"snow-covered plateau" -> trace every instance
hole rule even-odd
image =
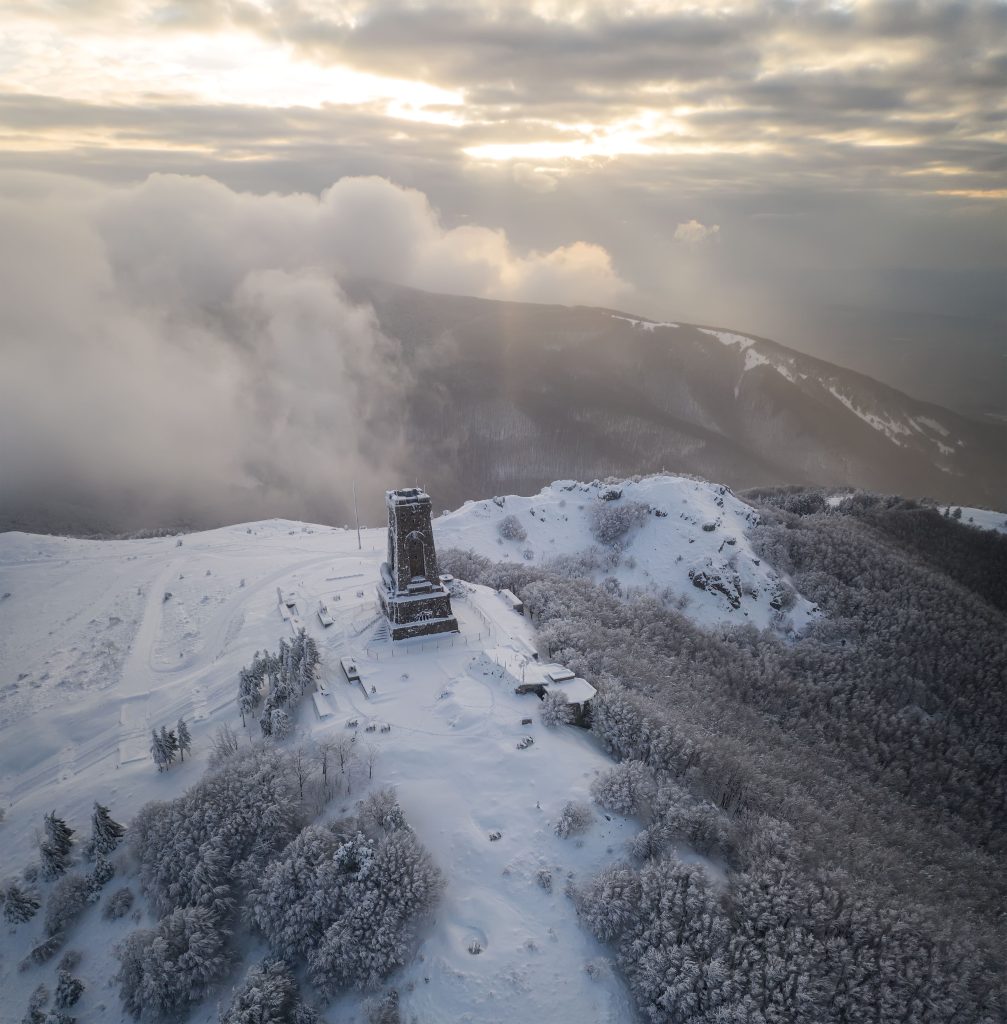
[[[394,977],[405,1020],[600,1022],[633,1020],[630,998],[603,948],[579,926],[563,885],[620,858],[636,823],[600,812],[584,837],[560,839],[553,825],[568,800],[588,800],[591,781],[612,763],[591,734],[570,725],[548,730],[540,723],[538,698],[514,693],[535,647],[531,625],[488,588],[459,583],[454,601],[460,635],[392,645],[382,637],[375,609],[375,585],[386,545],[384,529],[364,529],[359,550],[356,532],[274,519],[171,538],[99,541],[10,533],[0,535],[0,850],[3,877],[14,876],[36,856],[36,832],[52,809],[85,836],[95,799],[127,825],[143,803],[177,797],[203,774],[213,731],[225,721],[237,729],[243,745],[259,734],[255,725],[242,732],[235,701],[239,669],[303,626],[323,653],[319,699],[300,703],[295,730],[302,741],[351,732],[372,752],[373,780],[365,767],[325,815],[347,813],[368,787],[393,786],[406,815],[447,879],[445,893],[422,933],[412,962]],[[798,632],[816,612],[771,566],[755,557],[747,535],[758,514],[724,487],[679,477],[661,476],[617,484],[556,482],[532,497],[507,496],[470,503],[434,520],[438,548],[463,547],[495,560],[525,560],[537,566],[562,556],[584,556],[592,574],[624,595],[655,594],[707,628],[733,623]],[[81,1022],[125,1020],[111,979],[117,969],[113,948],[137,923],[131,916],[108,922],[94,905],[81,916],[66,944],[84,954],[77,973],[88,987],[73,1011]],[[18,1019],[39,981],[55,988],[55,961],[19,973],[18,962],[41,935],[40,916],[0,935],[0,1020]],[[181,716],[191,725],[193,755],[163,774],[156,771],[148,751],[151,728],[172,727]],[[237,969],[216,995],[194,1006],[189,1021],[213,1021],[240,973]],[[353,993],[331,1003],[323,1016],[329,1022],[359,1020],[361,997]],[[625,509],[631,525],[614,542],[598,540],[614,510]],[[363,685],[350,685],[340,671],[340,658],[355,657]],[[247,946],[246,963],[263,955],[264,948]],[[549,892],[539,882],[543,870],[555,880]],[[146,927],[154,920],[144,908],[137,918]],[[511,516],[521,529],[501,526]]]

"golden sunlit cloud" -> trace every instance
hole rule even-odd
[[[383,105],[389,116],[449,124],[462,122],[451,108],[461,109],[465,97],[460,91],[338,66],[323,66],[306,60],[287,45],[274,44],[248,32],[185,33],[162,36],[133,36],[126,47],[117,37],[86,33],[73,38],[58,36],[43,26],[27,23],[9,29],[3,44],[4,61],[0,66],[0,91],[41,95],[84,102],[126,104],[148,101],[153,95],[163,99],[272,108]]]

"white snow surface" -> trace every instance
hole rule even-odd
[[[1007,534],[1007,512],[961,506],[961,523],[983,529],[992,530],[999,533]],[[942,513],[959,507],[942,505],[938,508]]]
[[[774,611],[770,604],[782,575],[754,553],[747,531],[758,522],[758,513],[725,487],[680,476],[660,475],[615,484],[557,481],[530,498],[512,495],[472,502],[435,520],[438,546],[471,549],[494,560],[528,561],[541,566],[560,556],[576,555],[594,548],[602,565],[592,573],[598,582],[614,576],[627,596],[643,593],[661,596],[680,607],[688,617],[705,627],[749,623],[763,629],[773,625]],[[623,496],[609,505],[636,501],[651,507],[651,514],[628,534],[616,565],[609,564],[611,549],[600,547],[591,532],[591,510],[603,502],[599,495],[614,486]],[[788,613],[791,629],[800,631],[817,612],[809,601],[800,596]],[[736,609],[726,595],[715,588],[698,589],[689,571],[720,577],[729,591],[741,595]],[[499,521],[513,513],[527,532],[525,541],[506,541],[499,536]]]
[[[548,731],[539,721],[539,699],[512,691],[533,664],[534,639],[528,621],[490,589],[464,584],[453,602],[461,635],[394,646],[376,636],[375,585],[386,545],[384,529],[366,529],[360,551],[353,531],[274,520],[171,538],[98,542],[9,532],[0,536],[0,807],[0,880],[14,876],[35,857],[35,834],[46,811],[57,810],[85,840],[95,798],[125,824],[151,799],[172,799],[199,779],[217,725],[241,726],[234,700],[239,669],[302,624],[318,641],[323,655],[320,706],[332,714],[319,719],[311,696],[298,707],[294,742],[344,731],[352,718],[361,742],[379,748],[372,782],[363,768],[352,793],[333,801],[331,815],[348,812],[370,785],[395,787],[404,811],[449,881],[442,902],[422,931],[414,960],[391,980],[401,993],[404,1020],[488,1023],[507,1019],[573,1024],[633,1021],[632,1003],[605,950],[580,928],[564,886],[619,858],[637,823],[600,813],[582,840],[556,838],[552,825],[567,800],[589,800],[589,783],[612,763],[591,734],[570,726]],[[706,626],[735,621],[769,624],[773,568],[756,562],[746,534],[757,514],[724,488],[674,476],[623,483],[623,497],[668,512],[665,518],[650,514],[629,538],[619,564],[596,575],[617,577],[624,588],[689,598],[684,612]],[[529,547],[536,563],[592,547],[588,511],[605,485],[559,482],[530,497],[472,503],[434,521],[437,545],[472,547],[491,558],[521,559]],[[86,910],[65,944],[85,954],[76,972],[88,986],[74,1012],[81,1021],[125,1022],[111,978],[117,967],[112,947],[134,927],[154,924],[138,897],[136,920],[103,921],[100,904]],[[40,980],[53,992],[58,954],[49,964],[19,973],[17,964],[42,933],[42,911],[28,924],[0,930],[0,1020],[19,1019]],[[181,714],[190,725],[194,750],[184,763],[159,776],[148,754],[150,728],[173,725]],[[734,611],[721,594],[692,586],[689,567],[728,575],[755,591]],[[211,997],[191,1010],[188,1021],[216,1021],[218,1006],[263,947],[245,944],[244,961]],[[323,1017],[331,1024],[360,1020],[361,997],[351,993],[330,1004]],[[507,513],[516,513],[529,534],[525,543],[498,542],[497,523]],[[338,668],[341,657],[356,658],[364,686],[348,685]],[[138,884],[120,855],[120,874],[104,890]],[[790,614],[798,628],[813,612],[801,598]],[[548,894],[536,882],[539,869],[551,870],[554,888]],[[323,600],[335,622],[325,629],[315,612]],[[277,599],[293,593],[293,609]],[[251,723],[243,743],[259,732]]]
[[[241,729],[234,702],[238,669],[302,621],[321,644],[331,718],[317,719],[311,698],[298,709],[297,726],[303,737],[346,731],[346,720],[357,718],[360,739],[379,747],[373,784],[362,774],[353,793],[338,800],[330,813],[348,812],[369,784],[395,786],[407,816],[449,880],[443,899],[423,931],[414,961],[397,975],[405,1019],[483,1023],[505,1019],[569,1022],[633,1020],[629,995],[608,965],[608,953],[579,927],[564,888],[568,875],[584,879],[620,854],[636,823],[599,814],[583,842],[556,838],[551,827],[567,800],[587,800],[590,781],[612,763],[589,733],[568,726],[550,732],[540,724],[537,697],[514,695],[514,681],[482,653],[489,646],[510,650],[517,672],[533,647],[529,624],[490,590],[471,586],[454,603],[463,634],[440,641],[392,646],[372,641],[374,585],[385,545],[384,530],[366,530],[361,553],[351,532],[273,521],[188,535],[179,548],[174,539],[96,542],[10,533],[0,539],[0,613],[0,801],[7,814],[0,827],[2,877],[13,876],[35,857],[35,832],[45,812],[54,809],[86,838],[92,801],[99,798],[126,824],[146,801],[176,797],[201,776],[213,730],[224,720]],[[105,922],[98,906],[89,908],[68,936],[67,947],[85,954],[76,972],[88,986],[74,1013],[83,1021],[125,1021],[110,979],[117,968],[112,949],[134,926],[153,924],[139,899],[139,919]],[[54,991],[57,960],[21,973],[16,965],[41,935],[42,912],[30,923],[0,932],[0,1019],[20,1019],[38,982]],[[193,756],[158,776],[147,753],[150,727],[174,724],[180,714],[191,724]],[[244,966],[187,1017],[192,1021],[213,1021]],[[324,1012],[328,1022],[360,1020],[361,996],[347,994]],[[356,657],[369,695],[341,679],[337,662],[347,653]],[[296,608],[282,617],[276,589],[297,594]],[[336,621],[324,630],[313,609],[325,599]],[[553,891],[547,894],[536,881],[540,868],[553,871]],[[105,892],[127,882],[138,892],[135,878],[116,877]],[[589,960],[602,966],[594,979],[584,971]],[[372,722],[391,731],[364,732]],[[516,749],[526,735],[535,745]]]
[[[674,328],[678,328],[679,324],[672,322],[659,322],[633,318],[612,314],[612,318],[618,320],[627,322],[633,327],[649,332],[661,327]]]

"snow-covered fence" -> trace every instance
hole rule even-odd
[[[365,653],[367,657],[376,660],[412,655],[418,652],[452,647],[469,646],[471,642],[481,641],[484,637],[484,632],[473,634],[452,634],[440,637],[401,641],[397,642],[402,645],[398,650],[394,644],[386,644],[369,646],[365,647]],[[485,639],[491,639],[487,633]]]

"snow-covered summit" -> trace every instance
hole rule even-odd
[[[617,482],[556,481],[531,497],[509,495],[469,503],[435,521],[439,547],[467,548],[495,560],[526,560],[538,566],[562,556],[586,555],[596,581],[616,579],[623,594],[649,593],[673,603],[699,624],[709,627],[724,623],[750,623],[761,629],[779,625],[799,631],[815,613],[813,604],[794,592],[786,578],[754,553],[748,532],[760,521],[758,513],[724,486],[675,475],[658,475]],[[621,512],[634,522],[614,546],[599,539],[598,519]],[[508,519],[515,516],[521,530],[506,529]]]

